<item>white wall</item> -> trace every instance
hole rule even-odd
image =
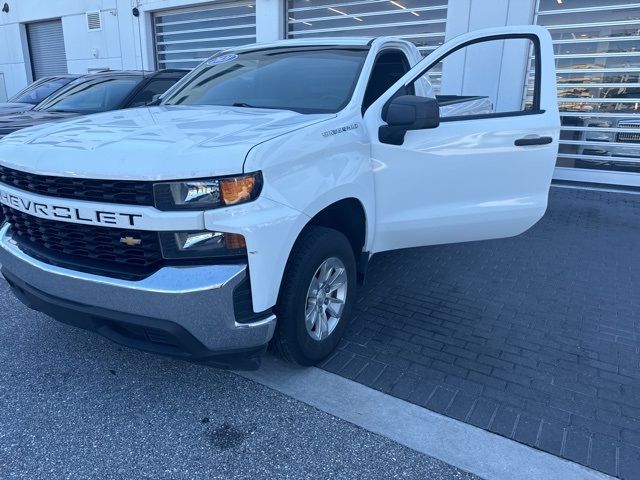
[[[87,26],[85,12],[62,17],[62,23],[65,40],[65,48],[67,59],[67,68],[70,73],[76,73],[85,72],[89,69],[105,68],[118,69],[123,69],[121,41],[118,19],[119,12],[116,8],[100,10],[102,25],[102,30],[96,31],[88,31]]]
[[[0,24],[0,45],[6,46],[6,48],[0,48],[0,72],[3,75],[6,88],[7,95],[11,96],[22,88],[29,82],[30,78],[27,74],[29,67],[25,64],[24,55],[22,50],[21,33],[20,25],[16,23],[5,25]]]
[[[465,92],[465,87],[470,81],[469,77],[473,75],[474,90],[487,93],[494,102],[496,111],[520,110],[527,67],[527,42],[518,42],[510,41],[503,49],[503,42],[491,42],[485,50],[480,46],[474,47],[476,55],[455,55],[445,63],[442,88],[442,92]],[[446,40],[467,32],[480,29],[516,25],[530,25],[533,21],[535,0],[449,0],[446,34]],[[481,48],[483,54],[477,54]],[[483,74],[473,74],[480,71]]]
[[[124,39],[122,33],[127,32],[126,23],[119,20],[119,6],[123,4],[130,13],[130,0],[84,0],[62,1],[38,0],[7,0],[10,8],[9,13],[0,13],[0,44],[7,47],[0,49],[0,73],[4,74],[8,95],[11,96],[32,80],[24,24],[35,21],[62,18],[68,72],[73,73],[86,73],[88,69],[106,67],[113,68],[135,68],[135,63],[129,62],[129,66],[125,67],[124,60],[130,60],[131,53],[124,54],[121,43]],[[89,32],[86,25],[85,12],[100,10],[104,28],[97,32]]]

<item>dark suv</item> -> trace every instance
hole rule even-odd
[[[183,77],[189,71],[185,70],[161,70],[156,72],[128,71],[112,71],[86,75],[70,83],[56,93],[47,98],[30,111],[0,116],[0,138],[20,129],[45,123],[67,119],[79,116],[113,110],[147,105],[157,96],[163,93]]]
[[[33,109],[36,105],[57,92],[71,82],[82,76],[68,74],[66,75],[50,76],[39,79],[29,85],[5,102],[0,103],[0,115],[23,112]]]

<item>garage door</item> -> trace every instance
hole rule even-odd
[[[561,112],[562,128],[556,177],[561,179],[640,185],[640,4],[624,0],[539,0],[536,15],[537,23],[546,27],[552,35],[556,61],[559,106]]]
[[[59,18],[58,20],[38,22],[27,24],[26,28],[33,78],[35,80],[47,76],[64,74],[68,73],[67,68],[67,63],[62,26],[62,22]]]
[[[255,1],[236,1],[185,9],[168,10],[155,13],[153,17],[155,33],[156,62],[158,68],[193,68],[218,50],[256,42]]]
[[[423,54],[429,53],[444,41],[447,12],[447,0],[355,0],[347,1],[325,0],[288,0],[288,38],[298,38],[340,36],[397,36],[413,42],[419,47]]]

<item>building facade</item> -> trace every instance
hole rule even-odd
[[[192,68],[217,50],[245,44],[287,38],[327,37],[348,35],[367,36],[394,35],[413,41],[425,55],[447,40],[467,31],[490,27],[536,23],[550,29],[555,47],[559,102],[563,125],[556,174],[556,179],[635,186],[640,186],[640,4],[627,0],[220,0],[67,0],[54,2],[46,0],[0,0],[0,100],[9,97],[33,80],[50,74],[87,72],[104,69]],[[527,101],[529,60],[524,53],[522,59],[503,58],[503,66],[518,87],[500,85],[497,94],[500,101]]]

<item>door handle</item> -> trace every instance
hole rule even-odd
[[[551,144],[553,140],[552,137],[546,136],[537,136],[533,137],[526,137],[518,139],[514,142],[515,146],[524,146],[543,145]]]

